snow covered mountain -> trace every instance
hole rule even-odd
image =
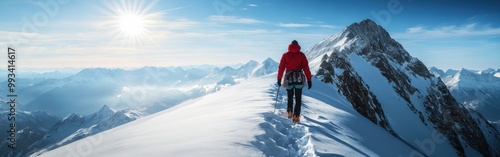
[[[135,120],[147,115],[138,111],[130,110],[126,110],[116,111],[104,105],[100,110],[94,113],[85,116],[81,116],[77,114],[71,114],[66,117],[61,121],[54,125],[43,138],[31,144],[29,148],[30,152],[29,154],[33,153],[37,154],[43,152],[54,149],[72,142],[101,132],[121,125]]]
[[[277,71],[279,64],[279,63],[275,61],[270,58],[265,59],[263,62],[258,65],[252,70],[250,75],[253,77],[259,77],[271,74]]]
[[[43,152],[54,149],[77,140],[115,127],[145,116],[147,115],[138,111],[128,110],[115,111],[104,105],[98,112],[85,116],[80,116],[76,114],[72,114],[63,119],[62,120],[45,112],[41,111],[34,112],[18,111],[16,114],[16,127],[17,131],[16,135],[16,150],[7,147],[8,141],[3,139],[0,150],[0,156],[25,156],[37,152]],[[3,130],[9,130],[7,124],[10,124],[5,117],[0,124],[0,128]],[[2,137],[8,137],[7,132],[1,132]],[[0,114],[7,115],[7,112],[4,111]]]
[[[28,154],[29,147],[32,143],[41,139],[47,134],[52,126],[57,123],[60,119],[47,113],[42,111],[32,112],[21,111],[17,111],[16,114],[16,143],[16,150],[12,152],[12,149],[8,147],[8,140],[2,140],[0,147],[0,156],[9,156],[20,155],[20,156]],[[6,132],[10,127],[10,123],[6,117],[0,119],[0,129],[2,130],[0,133],[0,137],[7,137],[10,135]],[[8,115],[9,111],[1,111],[0,115]]]
[[[318,78],[324,82],[338,86],[338,91],[331,91],[341,93],[351,103],[354,109],[376,124],[382,127],[396,137],[409,144],[414,148],[427,156],[448,156],[453,154],[459,156],[500,156],[500,134],[480,115],[471,113],[457,102],[441,80],[430,73],[422,62],[412,56],[381,27],[371,20],[365,20],[358,23],[354,23],[341,32],[326,39],[311,47],[306,53]],[[434,135],[445,136],[440,140],[430,140]]]
[[[448,70],[445,72],[432,66],[429,70],[435,75],[441,78],[457,101],[462,104],[467,108],[473,111],[476,111],[480,113],[489,121],[496,126],[497,130],[500,130],[500,109],[500,69],[495,70],[493,69],[480,70],[482,71],[464,69],[458,70]]]
[[[348,101],[339,94],[328,94],[330,90],[337,90],[336,86],[324,84],[315,79],[313,83],[319,85],[309,90],[305,90],[303,119],[301,124],[292,124],[291,120],[284,118],[286,103],[286,91],[282,88],[278,97],[277,112],[273,113],[277,88],[274,84],[276,80],[276,73],[260,78],[254,78],[221,91],[182,103],[174,107],[75,142],[40,155],[43,156],[177,156],[379,156],[418,155],[418,153],[383,129],[372,123],[354,110]],[[84,145],[86,149],[79,149]]]
[[[120,110],[129,108],[141,110],[151,114],[173,106],[183,101],[218,91],[255,75],[256,76],[264,75],[276,70],[273,66],[274,61],[268,59],[261,63],[255,61],[251,61],[237,68],[230,67],[216,68],[189,68],[173,67],[169,68],[151,67],[147,67],[131,70],[97,68],[85,69],[74,75],[60,79],[46,79],[35,82],[23,88],[19,88],[19,107],[24,110],[31,111],[42,110],[59,117],[64,117],[71,113],[75,113],[83,115],[89,114],[97,110],[105,104],[112,108]]]

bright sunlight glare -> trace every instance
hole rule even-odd
[[[157,1],[142,1],[138,0],[130,1],[123,1],[106,1],[110,3],[106,12],[110,15],[110,20],[109,18],[105,25],[110,29],[111,29],[116,40],[121,40],[123,46],[132,47],[138,46],[142,46],[146,43],[151,43],[151,32],[153,31],[154,27],[161,23],[161,13],[148,13]]]
[[[130,36],[134,36],[139,35],[144,32],[144,21],[141,16],[130,14],[126,14],[119,17],[119,23],[121,31],[126,35]]]

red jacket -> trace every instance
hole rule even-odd
[[[286,72],[288,72],[294,70],[303,70],[306,76],[307,80],[311,81],[311,73],[309,68],[308,61],[304,53],[300,51],[301,47],[297,44],[290,44],[288,48],[288,52],[285,52],[282,57],[280,61],[278,72],[278,79],[282,79],[285,70],[286,68]]]

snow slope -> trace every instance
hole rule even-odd
[[[285,96],[286,90],[280,89],[276,113],[273,113],[277,88],[274,84],[276,77],[275,73],[262,78],[255,78],[230,87],[221,91],[188,101],[171,108],[126,124],[121,126],[75,142],[46,153],[40,156],[187,156],[350,156],[396,156],[421,155],[380,127],[374,124],[355,111],[345,98],[338,94],[325,93],[331,90],[336,90],[335,86],[325,84],[313,79],[314,88],[305,91],[302,120],[300,124],[292,124],[290,120],[283,117],[286,100]]]

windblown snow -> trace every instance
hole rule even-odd
[[[286,91],[280,88],[277,100],[275,96],[279,89],[274,85],[276,73],[260,78],[255,78],[227,88],[221,91],[188,101],[174,107],[75,142],[43,154],[41,156],[184,156],[348,156],[398,156],[421,155],[380,127],[374,124],[355,111],[345,98],[338,94],[326,93],[326,91],[336,91],[336,87],[331,85],[320,85],[320,81],[314,79],[312,83],[318,85],[310,90],[304,89],[303,108],[301,123],[294,124],[284,116],[286,104]],[[276,101],[277,111],[273,112]]]

